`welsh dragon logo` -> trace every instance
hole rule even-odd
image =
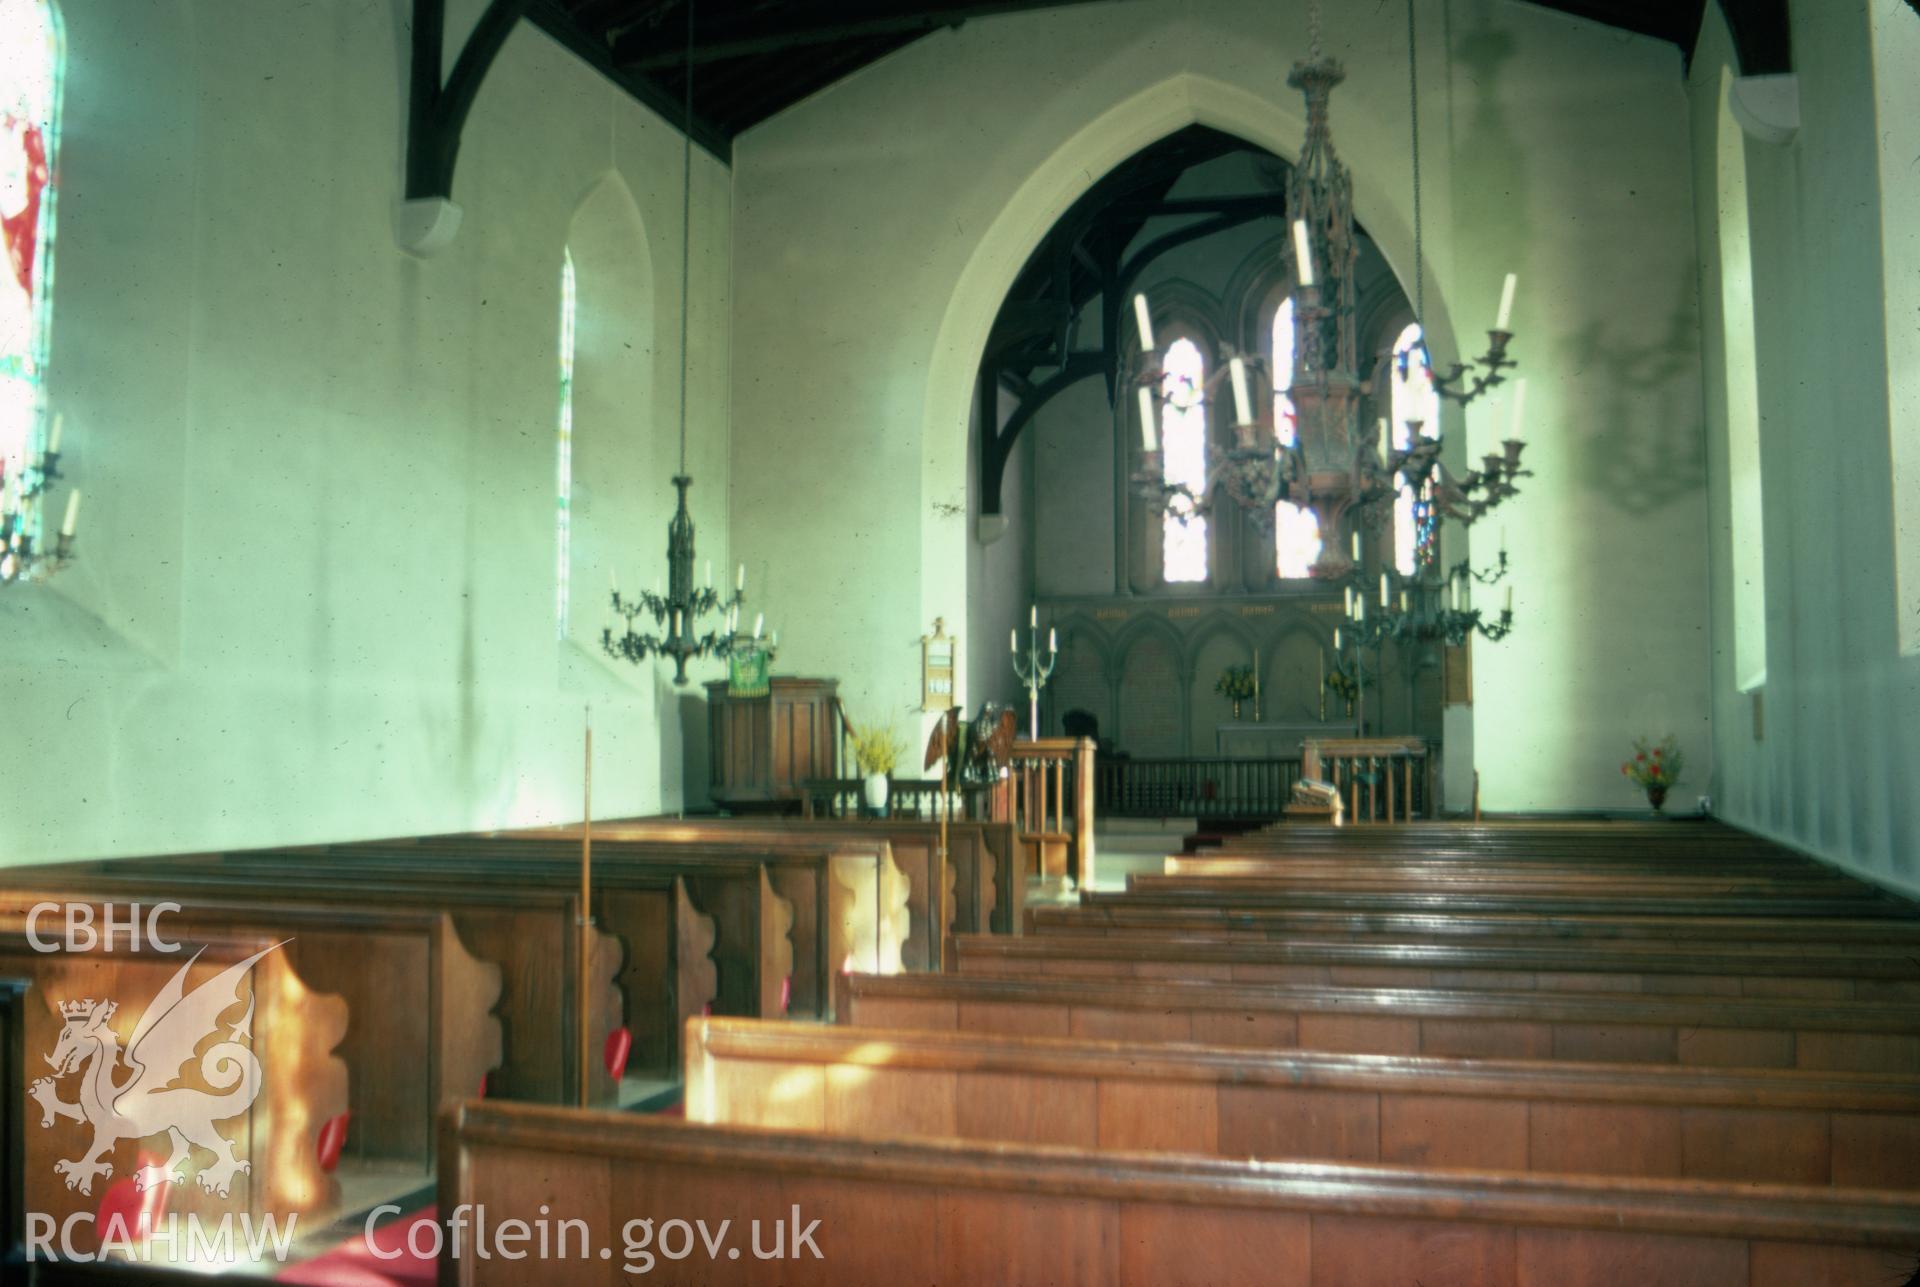
[[[239,982],[256,961],[277,948],[279,943],[232,965],[188,994],[183,985],[200,952],[181,966],[148,1006],[122,1052],[109,1022],[116,1009],[115,1002],[71,1001],[61,1004],[64,1025],[48,1063],[54,1075],[34,1081],[28,1093],[43,1108],[43,1129],[63,1118],[92,1125],[95,1137],[80,1157],[54,1163],[69,1188],[89,1195],[94,1179],[111,1175],[110,1154],[121,1141],[167,1134],[172,1151],[164,1164],[135,1171],[135,1187],[142,1191],[165,1181],[181,1182],[195,1147],[214,1153],[215,1162],[196,1176],[202,1188],[224,1198],[235,1174],[250,1171],[250,1163],[236,1157],[234,1145],[212,1126],[247,1111],[262,1087],[261,1066],[249,1047],[254,1006],[249,995],[244,1015],[198,1058],[199,1075],[213,1091],[176,1084],[203,1040],[219,1034],[221,1017],[239,1003]],[[56,1080],[80,1073],[79,1098],[71,1103],[56,1098]]]

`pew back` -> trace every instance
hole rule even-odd
[[[584,1220],[589,1241],[614,1253],[541,1269],[551,1280],[590,1285],[622,1281],[622,1223],[646,1217],[655,1236],[667,1218],[733,1223],[738,1250],[754,1221],[816,1222],[813,1254],[770,1259],[705,1252],[691,1236],[691,1257],[668,1272],[707,1283],[1032,1282],[1140,1285],[1247,1283],[1381,1287],[1422,1281],[1508,1282],[1530,1287],[1579,1282],[1689,1283],[1690,1287],[1798,1287],[1821,1280],[1863,1286],[1920,1247],[1920,1213],[1908,1194],[1802,1188],[1777,1192],[1707,1183],[1272,1162],[937,1140],[868,1140],[693,1124],[519,1105],[468,1103],[449,1116],[439,1209],[485,1209],[489,1221],[554,1217]],[[479,1286],[530,1281],[526,1264],[466,1255],[447,1264],[445,1281]],[[1575,1277],[1583,1263],[1609,1266],[1606,1280]]]
[[[1130,1043],[968,1032],[810,1026],[718,1019],[696,1022],[687,1036],[686,1109],[688,1121],[876,1137],[922,1137],[1062,1145],[1085,1149],[1187,1152],[1219,1156],[1920,1190],[1920,1080],[1846,1075],[1364,1056],[1190,1045],[1145,1047]]]

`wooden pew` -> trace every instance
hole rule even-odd
[[[10,869],[4,882],[15,898],[32,898],[48,888],[83,889],[100,898],[128,902],[261,901],[326,908],[337,913],[357,914],[375,897],[386,908],[447,912],[468,952],[500,967],[503,991],[497,1012],[504,1038],[499,1074],[489,1079],[489,1094],[565,1103],[577,1098],[577,1006],[578,892],[532,887],[484,888],[435,875],[371,882],[363,872],[328,870],[323,863],[275,864],[260,871],[208,867],[201,861],[139,860]],[[616,1092],[598,1058],[600,1046],[625,1009],[615,979],[620,963],[619,944],[595,930],[589,934],[592,990],[588,999],[593,1056],[588,1067],[596,1099],[611,1099]]]
[[[1896,1075],[1920,1074],[1920,1005],[1907,1003],[1604,995],[1167,982],[1158,980],[1043,980],[952,975],[852,976],[842,978],[838,1022],[861,1027],[897,1027],[1363,1053],[1863,1072]]]
[[[1498,944],[1466,939],[1453,942],[1351,942],[1134,934],[1108,936],[1042,935],[1024,937],[962,936],[955,940],[954,973],[990,976],[1140,978],[1238,983],[1267,982],[1348,986],[1707,995],[1840,1000],[1902,1000],[1920,1003],[1920,960],[1909,949],[1836,951],[1690,944],[1684,939],[1593,943]]]
[[[1230,906],[1237,911],[1255,908],[1354,910],[1390,912],[1517,912],[1543,914],[1655,915],[1676,918],[1728,916],[1916,920],[1920,907],[1881,893],[1778,897],[1766,892],[1722,894],[1709,892],[1675,894],[1650,885],[1588,891],[1467,890],[1390,888],[1355,891],[1307,888],[1257,878],[1176,876],[1134,874],[1125,893],[1082,895],[1093,904],[1119,899],[1136,906]]]
[[[624,1281],[622,1224],[638,1215],[664,1219],[731,1221],[739,1249],[753,1220],[817,1221],[818,1259],[708,1258],[694,1237],[692,1259],[648,1263],[681,1280],[722,1284],[993,1283],[1119,1284],[1123,1287],[1237,1283],[1395,1287],[1491,1283],[1697,1287],[1865,1287],[1899,1280],[1920,1244],[1920,1212],[1909,1193],[1544,1175],[1247,1160],[928,1139],[867,1139],[713,1126],[514,1104],[468,1103],[450,1114],[438,1209],[484,1210],[490,1222],[569,1216],[585,1222],[588,1242],[614,1254],[540,1266],[537,1280],[522,1262],[464,1256],[443,1262],[443,1282],[479,1286],[543,1281],[601,1285]]]
[[[1411,1058],[1197,1046],[1166,1046],[965,1032],[831,1027],[714,1018],[690,1025],[685,1110],[688,1121],[874,1137],[925,1137],[1255,1158],[1920,1190],[1920,1080],[1871,1076]]]
[[[1665,861],[1637,863],[1589,863],[1574,859],[1471,859],[1464,857],[1365,856],[1357,854],[1270,855],[1205,853],[1193,855],[1167,855],[1163,860],[1163,874],[1171,876],[1248,877],[1271,883],[1358,884],[1454,885],[1471,883],[1595,885],[1657,883],[1678,890],[1699,887],[1715,892],[1765,891],[1826,896],[1873,894],[1873,887],[1837,872],[1783,866],[1715,863],[1711,867]]]
[[[1125,895],[1085,894],[1081,906],[1028,908],[1029,934],[1195,933],[1287,938],[1310,936],[1357,941],[1388,939],[1519,941],[1559,940],[1588,942],[1650,940],[1671,942],[1678,922],[1668,916],[1643,913],[1577,913],[1509,911],[1473,914],[1444,908],[1415,911],[1352,908],[1247,907],[1206,904],[1167,906],[1128,900]],[[1920,926],[1906,920],[1827,917],[1783,918],[1754,914],[1689,916],[1683,925],[1689,941],[1920,948]]]
[[[908,883],[909,932],[902,949],[902,967],[911,970],[939,969],[946,936],[954,932],[1018,932],[1024,911],[1025,879],[1020,875],[1012,824],[957,820],[948,827],[948,861],[952,868],[941,880],[934,877],[939,835],[938,823],[915,820],[804,820],[761,818],[694,819],[646,818],[594,824],[596,847],[605,839],[642,841],[815,844],[823,837],[848,844],[883,839]],[[561,829],[562,833],[577,837],[577,829]],[[552,831],[520,834],[551,835]]]
[[[43,1057],[58,1052],[69,1022],[61,1007],[89,1002],[113,1006],[106,1021],[122,1053],[156,997],[184,966],[186,995],[232,966],[245,966],[216,1031],[229,1032],[243,1021],[242,1003],[250,1006],[250,1047],[257,1059],[261,1084],[250,1110],[217,1128],[247,1170],[231,1172],[220,1193],[218,1168],[197,1148],[186,1167],[190,1178],[169,1188],[169,1210],[214,1219],[237,1212],[321,1219],[338,1207],[338,1182],[321,1168],[315,1145],[321,1126],[349,1107],[348,1073],[335,1051],[349,1020],[344,1001],[312,990],[271,936],[236,935],[205,940],[173,954],[150,950],[79,953],[39,950],[28,939],[23,918],[0,914],[0,974],[32,981],[21,1028],[27,1062],[25,1095],[4,1107],[25,1132],[25,1207],[60,1224],[77,1211],[92,1214],[111,1185],[132,1175],[142,1150],[164,1160],[170,1151],[161,1120],[146,1137],[122,1139],[99,1159],[111,1168],[103,1174],[76,1174],[70,1187],[55,1164],[85,1159],[96,1136],[91,1121],[49,1116],[34,1088],[51,1071]],[[48,1083],[54,1099],[87,1105],[89,1094],[103,1094],[94,1078],[110,1075],[122,1090],[132,1081],[123,1067],[102,1068],[90,1041],[79,1043],[89,1056],[66,1077]],[[183,1087],[202,1086],[197,1060],[180,1074]],[[224,1087],[230,1078],[218,1076],[209,1084]],[[193,1135],[188,1116],[177,1120]]]
[[[345,910],[273,903],[266,897],[257,902],[196,900],[161,920],[162,933],[188,950],[209,937],[252,935],[283,942],[282,951],[298,975],[316,990],[341,997],[350,1017],[337,1053],[349,1072],[352,1120],[347,1156],[409,1166],[423,1175],[433,1170],[436,1114],[448,1103],[471,1096],[502,1059],[502,1027],[493,1012],[501,993],[500,968],[470,956],[445,914],[397,909]],[[92,906],[96,925],[103,923],[107,908],[84,886],[7,888],[0,872],[0,912],[25,918],[33,906],[49,901]],[[60,934],[43,916],[39,933]]]
[[[786,836],[772,832],[742,840],[649,838],[635,841],[595,828],[595,867],[684,874],[696,885],[743,873],[742,862],[765,867],[770,886],[792,906],[792,1003],[798,1012],[826,1016],[830,1013],[833,975],[850,966],[885,973],[899,970],[908,931],[907,887],[885,840],[874,837]],[[464,864],[537,858],[562,867],[578,864],[578,840],[544,832],[519,835],[436,837],[417,842],[415,851],[436,854]],[[724,946],[730,937],[723,930],[720,960],[738,956]],[[773,975],[773,992],[778,995],[782,975]]]
[[[772,891],[764,865],[743,858],[710,863],[683,879],[674,868],[627,862],[619,854],[595,854],[594,925],[615,947],[620,965],[614,978],[622,1008],[609,1016],[608,1027],[625,1026],[634,1038],[629,1068],[656,1076],[677,1077],[679,1035],[687,1018],[709,1011],[748,1016],[780,1017],[784,981],[794,973],[794,906]],[[578,851],[563,855],[520,854],[478,843],[458,849],[427,850],[411,845],[357,845],[311,850],[230,853],[195,867],[270,882],[289,867],[322,869],[333,879],[358,878],[364,887],[383,887],[394,882],[456,880],[465,886],[504,892],[526,889],[549,895],[578,892]],[[595,1095],[612,1094],[611,1080],[595,1072]]]

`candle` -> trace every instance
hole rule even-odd
[[[1356,596],[1355,603],[1355,611],[1354,620],[1358,623],[1364,623],[1366,615],[1366,602],[1364,597]]]
[[[736,591],[743,591],[744,587],[744,577],[745,573],[744,562],[738,565],[736,577]]]
[[[1296,261],[1298,286],[1311,287],[1315,285],[1312,260],[1312,248],[1307,224],[1304,219],[1296,219],[1293,223],[1293,233]]]
[[[711,559],[705,560],[704,571],[704,582],[707,587],[711,588],[713,584],[712,565]]]
[[[1048,644],[1050,654],[1057,651],[1056,635],[1055,628],[1049,627]]]
[[[1134,298],[1134,310],[1140,346],[1143,353],[1152,352],[1155,346],[1149,305],[1145,294],[1136,294]]]
[[[761,613],[756,615],[753,637],[756,641],[759,640],[762,634],[765,614]]]
[[[1517,274],[1510,272],[1505,276],[1495,330],[1508,331],[1517,284]]]
[[[1352,559],[1356,564],[1360,562],[1362,554],[1361,547],[1361,537],[1357,530],[1352,533],[1351,540],[1351,549]]]
[[[1513,594],[1512,587],[1508,586],[1505,592],[1505,598],[1504,613],[1510,616],[1512,609],[1512,598]]]
[[[1383,571],[1380,577],[1380,603],[1382,607],[1388,606],[1390,601],[1390,588],[1389,575]]]
[[[1342,638],[1342,633],[1340,629],[1336,629],[1334,633],[1333,640],[1336,651],[1341,651],[1343,647]]]
[[[1017,654],[1018,650],[1017,633],[1017,628],[1010,630],[1010,651]]]
[[[1499,551],[1503,562],[1506,551],[1507,541],[1506,528],[1502,525],[1500,532],[1500,540]]]
[[[1512,426],[1510,438],[1521,439],[1524,425],[1524,404],[1527,382],[1525,377],[1520,377],[1515,382],[1513,398]]]
[[[1449,581],[1450,589],[1450,609],[1457,613],[1460,609],[1460,582],[1456,577]]]
[[[1037,629],[1037,604],[1030,606],[1030,627]]]
[[[1157,439],[1155,423],[1153,392],[1149,387],[1142,385],[1138,392],[1141,432],[1144,451],[1151,452],[1157,450]]]
[[[1343,588],[1343,596],[1345,615],[1351,618],[1353,609],[1353,589],[1349,586]]]
[[[1399,593],[1399,609],[1402,614],[1408,613],[1409,609],[1409,596],[1407,591],[1403,589]]]
[[[66,538],[74,537],[77,521],[77,517],[81,496],[80,490],[76,488],[70,493],[61,530],[61,535]]]
[[[1388,463],[1390,452],[1393,446],[1391,428],[1387,418],[1381,417],[1379,423],[1378,458],[1383,466]]]
[[[1245,363],[1241,357],[1235,356],[1230,361],[1229,368],[1235,407],[1235,423],[1241,425],[1252,423],[1253,419]]]
[[[60,447],[64,424],[64,413],[56,413],[53,422],[48,444],[46,449],[48,454],[58,454]]]

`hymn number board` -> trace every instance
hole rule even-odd
[[[935,618],[933,635],[922,635],[923,664],[922,711],[946,711],[954,705],[956,694],[955,678],[956,673],[957,637],[944,633],[944,618]]]

